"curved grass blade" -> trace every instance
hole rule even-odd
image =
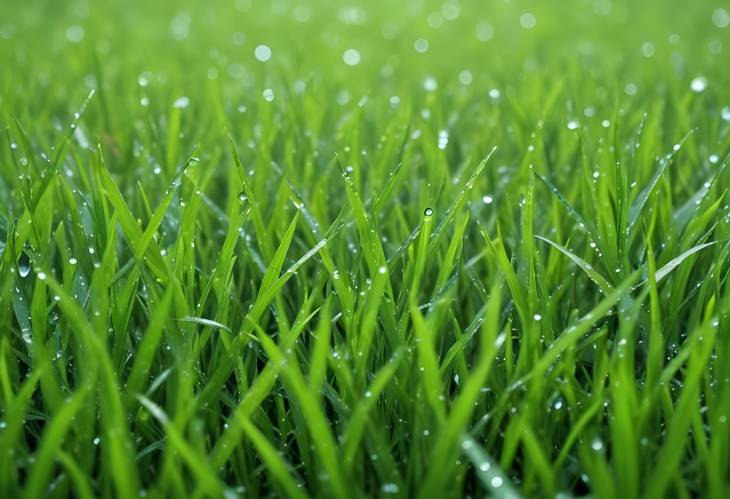
[[[605,294],[613,288],[610,283],[588,263],[564,247],[544,237],[535,234],[535,238],[536,238],[545,242],[552,246],[565,255],[583,270],[586,274],[598,287],[601,293]]]

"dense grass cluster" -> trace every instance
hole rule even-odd
[[[730,243],[727,159],[730,148],[730,15],[720,2],[646,0],[329,2],[227,0],[215,2],[0,1],[0,120],[5,132],[0,144],[0,497],[56,497],[503,497],[727,497],[730,493]]]

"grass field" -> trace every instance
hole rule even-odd
[[[0,0],[0,357],[0,497],[333,497],[523,497],[730,497],[730,210],[727,163],[730,150],[730,7],[720,0],[402,1],[102,1]]]

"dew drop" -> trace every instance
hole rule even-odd
[[[426,77],[423,83],[423,87],[427,92],[431,92],[435,91],[438,87],[438,83],[436,79],[431,76],[427,76],[429,77]]]
[[[591,448],[596,451],[599,451],[603,449],[603,443],[600,439],[596,437],[591,443]]]
[[[445,150],[448,144],[449,140],[449,135],[447,130],[443,129],[439,132],[438,137],[438,148],[441,150]]]
[[[520,17],[520,24],[522,28],[527,29],[533,29],[536,25],[536,19],[535,15],[529,12],[524,12]]]
[[[188,107],[190,103],[190,101],[189,97],[185,96],[181,96],[174,101],[173,106],[175,108],[180,109],[184,109]]]
[[[693,79],[690,84],[691,90],[696,93],[700,93],[705,91],[708,85],[708,79],[703,76],[698,76]]]
[[[397,484],[395,483],[387,483],[383,484],[381,489],[383,493],[391,494],[395,494],[399,492],[399,488]]]
[[[342,57],[344,63],[349,66],[354,66],[358,65],[361,61],[361,56],[359,51],[350,47],[349,49],[345,50]]]
[[[722,8],[718,8],[713,11],[711,18],[714,25],[718,28],[724,29],[730,25],[730,13],[726,10]]]
[[[257,46],[254,51],[254,55],[257,60],[261,62],[266,62],[270,60],[272,56],[272,52],[269,46],[263,44]]]
[[[30,261],[28,256],[24,253],[22,253],[19,259],[18,263],[18,267],[19,275],[24,278],[30,273]]]
[[[428,51],[429,49],[429,42],[422,38],[420,38],[415,41],[414,45],[414,49],[418,52],[420,53],[424,53]]]

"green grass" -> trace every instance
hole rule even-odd
[[[0,142],[0,497],[502,497],[727,497],[730,493],[730,208],[726,165],[730,151],[730,17],[717,1],[601,0],[329,3],[323,1],[109,2],[0,1],[0,121],[6,133]]]

